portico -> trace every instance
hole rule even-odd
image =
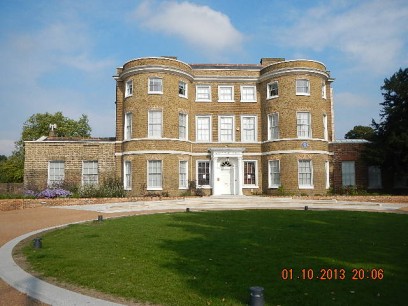
[[[243,152],[246,148],[210,148],[212,164],[212,173],[213,191],[213,195],[242,195],[243,176],[242,171]]]

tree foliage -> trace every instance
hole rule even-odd
[[[55,132],[57,137],[89,137],[91,132],[91,127],[89,126],[88,117],[83,114],[77,121],[64,116],[61,111],[54,114],[47,113],[39,113],[32,115],[23,125],[23,127],[20,140],[16,144],[16,150],[21,151],[24,145],[24,141],[35,140],[41,137],[49,134],[50,124],[56,124],[57,126]]]
[[[374,128],[375,134],[371,146],[367,149],[366,156],[370,164],[376,165],[380,165],[386,173],[394,175],[408,174],[408,68],[398,71],[388,79],[384,79],[384,84],[381,88],[384,101],[379,104],[383,107],[380,113],[380,122],[372,121],[372,127]]]
[[[374,130],[372,127],[368,126],[356,125],[358,126],[354,126],[354,128],[345,134],[345,138],[348,139],[362,139],[369,140],[373,139],[374,135]]]
[[[57,128],[55,131],[56,136],[61,137],[89,137],[91,132],[91,128],[89,125],[87,116],[83,114],[78,120],[71,119],[67,117],[63,116],[62,112],[57,112],[54,114],[47,113],[43,114],[39,113],[32,115],[23,125],[21,136],[19,140],[15,142],[15,149],[10,157],[4,160],[4,158],[0,159],[0,182],[22,182],[24,175],[24,141],[35,140],[43,136],[47,136],[49,133],[50,124],[56,124]]]

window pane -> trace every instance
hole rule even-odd
[[[125,161],[124,168],[124,189],[129,190],[131,190],[131,162],[129,161]]]
[[[179,188],[188,188],[187,168],[187,161],[180,161],[179,166]]]
[[[161,165],[161,161],[157,160],[158,161],[149,161],[148,174],[148,187],[153,188],[161,188],[162,186],[162,176],[161,169],[162,169]]]
[[[149,111],[149,129],[148,133],[149,137],[161,137],[162,135],[162,112],[160,111]]]
[[[298,79],[300,80],[296,80],[296,93],[299,94],[309,94],[309,81],[305,79]]]
[[[187,85],[187,84],[181,81],[179,83],[179,95],[185,97],[187,94],[187,89],[186,91]]]
[[[268,97],[274,97],[278,96],[278,82],[275,82],[268,84]]]
[[[98,184],[98,162],[96,161],[84,161],[83,164],[83,183],[84,185],[91,184]]]
[[[310,138],[310,113],[306,112],[298,112],[297,115],[297,136],[301,138]]]
[[[64,180],[64,161],[50,161],[49,164],[49,176],[48,180],[49,185],[57,185],[63,182]]]
[[[149,81],[149,92],[152,93],[156,92],[158,93],[162,93],[162,79],[158,78],[150,78]]]
[[[220,86],[218,90],[219,96],[219,100],[222,101],[232,101],[233,99],[233,87],[227,86]]]
[[[220,117],[220,140],[218,141],[227,142],[232,142],[233,140],[233,117]]]
[[[256,162],[250,161],[244,161],[244,184],[247,185],[256,185],[255,163]]]
[[[128,81],[126,82],[125,97],[130,96],[133,94],[133,83],[131,79],[130,81]]]
[[[210,141],[210,117],[197,117],[196,121],[197,137],[197,141]]]
[[[186,139],[187,137],[187,114],[180,113],[179,116],[179,139]]]
[[[124,135],[125,140],[131,139],[132,121],[132,113],[126,113],[125,116],[125,137]]]
[[[210,100],[211,96],[210,95],[210,86],[196,86],[196,100]]]
[[[272,187],[276,187],[280,186],[280,165],[279,160],[273,160],[269,161],[269,169],[270,173],[269,177],[270,177],[269,185]]]
[[[280,138],[279,137],[279,120],[278,113],[274,113],[269,115],[269,139],[271,140]]]
[[[342,183],[343,187],[351,186],[355,186],[355,162],[353,161],[343,161],[342,164]]]
[[[202,162],[198,162],[198,167],[197,171],[198,175],[198,185],[201,186],[206,186],[210,185],[210,170],[209,165],[210,167],[210,163],[209,161],[206,161]]]
[[[311,161],[309,160],[300,160],[299,163],[298,175],[299,187],[311,187],[312,185],[312,174]]]
[[[255,123],[256,123],[255,117],[243,117],[242,120],[242,141],[256,141],[255,136],[256,127]]]
[[[242,86],[241,89],[241,100],[244,101],[256,101],[256,93],[255,86]]]

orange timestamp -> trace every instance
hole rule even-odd
[[[322,268],[318,269],[308,268],[303,268],[299,270],[296,270],[292,268],[283,268],[281,271],[281,276],[282,280],[324,280],[344,280],[348,279],[356,281],[361,280],[382,280],[384,277],[384,269],[380,268],[365,269],[361,268],[354,268],[350,270],[347,270],[343,268]]]

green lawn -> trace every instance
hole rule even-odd
[[[356,212],[322,211],[247,210],[243,211],[224,211],[163,214],[129,217],[69,226],[70,227],[43,234],[43,248],[35,250],[30,246],[24,247],[24,252],[34,269],[46,276],[52,276],[67,282],[135,300],[167,305],[245,305],[249,297],[248,288],[255,285],[264,287],[266,305],[405,305],[408,298],[408,215]],[[282,269],[292,269],[292,279],[282,280]],[[322,274],[321,269],[328,271],[326,280],[315,279]],[[353,281],[352,277],[364,279]],[[377,278],[373,281],[366,276]],[[285,277],[290,278],[289,272]]]

